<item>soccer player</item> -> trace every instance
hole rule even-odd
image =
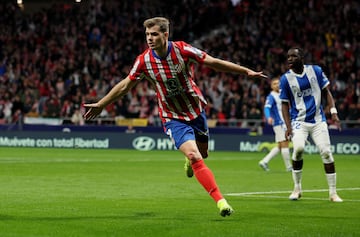
[[[287,59],[289,70],[281,76],[280,83],[280,97],[282,101],[282,114],[287,128],[286,133],[287,139],[291,139],[293,144],[293,150],[292,161],[293,169],[292,174],[294,185],[294,189],[289,198],[291,200],[298,200],[301,196],[301,183],[303,164],[303,155],[305,143],[309,134],[319,150],[323,162],[329,189],[329,199],[333,202],[342,202],[343,200],[337,195],[336,186],[336,176],[334,158],[330,146],[330,137],[325,115],[321,103],[322,97],[325,97],[330,109],[332,120],[339,126],[339,120],[334,100],[329,88],[329,81],[327,77],[320,66],[314,65],[304,65],[304,54],[302,49],[298,47],[294,47],[288,50]]]
[[[88,109],[84,116],[87,119],[92,119],[101,113],[104,107],[125,95],[139,80],[146,79],[152,84],[156,91],[158,101],[159,115],[162,121],[164,128],[164,132],[171,138],[175,145],[187,158],[191,164],[192,169],[196,178],[217,204],[220,211],[220,215],[224,217],[233,214],[233,208],[227,203],[219,189],[213,174],[211,170],[207,167],[203,160],[208,154],[208,141],[209,137],[206,117],[204,110],[207,103],[194,80],[194,63],[202,64],[216,71],[229,72],[243,74],[252,77],[267,78],[262,72],[256,72],[246,67],[235,64],[231,62],[215,58],[183,41],[169,41],[169,20],[162,17],[155,17],[144,21],[146,40],[148,48],[137,57],[128,76],[117,84],[101,99],[96,103],[87,104],[83,105]]]
[[[264,113],[266,120],[268,124],[273,126],[273,130],[275,134],[275,141],[277,144],[277,146],[270,150],[270,152],[259,162],[259,166],[266,171],[270,171],[268,164],[272,158],[274,158],[280,151],[287,171],[292,171],[292,166],[290,160],[289,141],[286,139],[285,134],[286,128],[284,122],[283,122],[281,101],[279,95],[279,77],[274,77],[271,82],[271,88],[272,90],[266,98],[264,109]]]

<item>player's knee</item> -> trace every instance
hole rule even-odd
[[[320,155],[322,159],[324,164],[326,164],[333,163],[334,161],[332,153],[329,147],[321,147],[319,148],[320,152]]]
[[[302,156],[304,152],[304,148],[305,147],[302,146],[294,148],[294,151],[293,160],[297,161],[302,160]]]
[[[189,151],[191,152],[188,152],[185,154],[192,163],[196,161],[201,159],[201,156],[200,158],[198,154],[197,156],[197,153],[193,151]]]

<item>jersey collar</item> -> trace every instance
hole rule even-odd
[[[169,54],[173,46],[172,43],[172,41],[168,41],[168,48],[166,56],[163,58],[157,55],[155,51],[153,50],[151,50],[154,57],[161,60],[166,58]]]

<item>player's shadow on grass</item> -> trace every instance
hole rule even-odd
[[[39,217],[33,216],[20,216],[4,215],[0,215],[0,221],[24,220],[35,221],[49,221],[68,220],[89,220],[93,219],[97,220],[104,219],[128,219],[126,220],[132,219],[136,220],[140,219],[144,219],[153,218],[157,216],[154,212],[137,212],[135,213],[130,213],[127,215],[115,215],[93,216],[37,216]]]
[[[175,220],[173,219],[181,220],[179,219],[186,220],[190,219],[185,215],[182,217],[176,216],[176,218],[167,216],[159,215],[153,212],[136,212],[134,213],[130,213],[127,215],[115,215],[93,216],[20,216],[4,215],[0,215],[0,221],[20,221],[18,220],[25,221],[60,221],[93,220],[119,220],[124,219],[129,220],[134,219],[132,220],[153,219],[168,219]],[[214,219],[209,219],[209,221],[216,221],[214,222],[223,221],[238,221],[238,219],[231,217],[224,218],[219,216],[218,218]]]

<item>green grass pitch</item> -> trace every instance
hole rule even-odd
[[[332,203],[328,201],[327,185],[321,160],[317,154],[305,155],[303,177],[303,198],[298,201],[289,201],[288,197],[293,187],[291,173],[286,172],[280,155],[273,159],[270,164],[270,172],[265,172],[258,167],[258,162],[265,153],[211,152],[206,162],[212,170],[223,193],[235,210],[232,216],[224,218],[219,215],[215,203],[195,179],[186,177],[183,168],[184,157],[177,151],[159,151],[143,152],[132,150],[53,149],[21,148],[2,148],[0,150],[0,237],[45,237],[49,236],[64,237],[142,236],[151,237],[196,237],[286,236],[319,237],[360,236],[360,156],[335,155],[338,180],[338,193],[344,199],[344,203]]]

